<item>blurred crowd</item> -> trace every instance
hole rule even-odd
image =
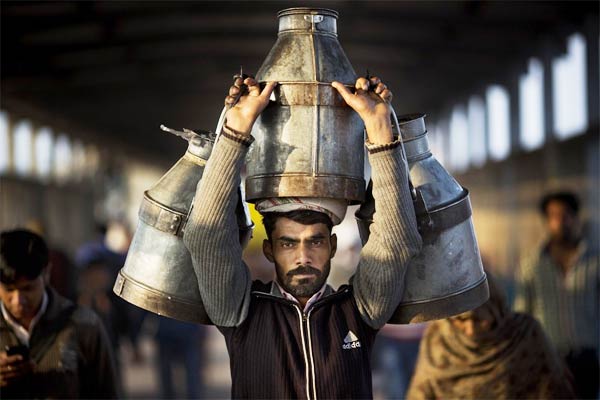
[[[131,233],[127,226],[120,221],[111,221],[107,226],[98,226],[98,238],[81,246],[75,257],[76,272],[79,277],[75,295],[78,303],[92,308],[101,318],[107,330],[115,357],[121,392],[127,395],[127,389],[123,387],[122,370],[125,361],[131,363],[153,363],[161,398],[169,399],[182,397],[191,398],[202,398],[202,385],[201,356],[204,339],[203,326],[179,321],[150,313],[127,302],[113,293],[113,287],[116,278],[125,261],[132,237]],[[144,333],[152,338],[156,348],[156,360],[144,360],[140,345],[140,334],[143,327],[147,327]],[[183,366],[185,386],[176,390],[175,385],[176,365]],[[125,341],[131,351],[131,360],[121,360],[120,348]]]
[[[48,274],[45,278],[55,293],[73,303],[93,310],[99,318],[106,333],[106,341],[113,359],[114,377],[114,392],[117,397],[129,397],[128,389],[124,383],[125,369],[129,365],[151,364],[160,393],[154,393],[157,398],[202,398],[202,348],[204,341],[204,329],[202,325],[191,324],[159,316],[132,305],[114,294],[112,289],[118,272],[124,265],[132,236],[126,224],[120,221],[114,220],[105,225],[98,225],[96,238],[80,247],[72,259],[59,249],[48,248]],[[144,352],[140,349],[141,336],[151,339],[155,349],[155,359],[145,359]],[[43,237],[43,230],[40,224],[30,223],[25,230],[17,230],[3,233],[35,233]],[[181,381],[174,375],[180,371],[184,371],[185,386],[176,388],[175,382]],[[122,354],[127,354],[129,359],[123,359]]]
[[[474,310],[446,319],[423,324],[384,326],[377,339],[372,361],[375,398],[435,399],[440,398],[598,398],[600,323],[600,284],[598,238],[586,238],[581,228],[578,199],[573,193],[561,192],[544,196],[538,206],[548,232],[542,245],[531,252],[516,270],[514,280],[490,274],[491,267],[484,265],[488,275],[490,299]],[[200,325],[181,322],[149,313],[122,300],[112,292],[114,282],[125,261],[132,236],[126,224],[112,220],[108,225],[98,227],[97,238],[81,246],[73,259],[57,249],[48,248],[49,275],[44,278],[57,294],[78,305],[94,311],[106,333],[106,343],[113,353],[115,396],[130,397],[123,380],[123,369],[132,364],[152,364],[160,390],[156,398],[200,398],[206,395],[203,386],[207,329]],[[6,287],[20,284],[2,266],[2,332],[14,329]],[[7,346],[3,335],[3,352],[0,358],[4,386],[14,369],[7,360],[25,360],[28,356],[15,346]],[[140,348],[141,336],[152,339],[157,359],[147,360]],[[176,387],[174,371],[183,371],[185,387]],[[7,249],[3,232],[3,264],[18,246]],[[40,226],[31,224],[25,232],[36,232],[44,237]],[[127,360],[122,357],[124,345],[130,348]],[[514,301],[507,300],[506,290],[515,293]],[[352,240],[350,253],[360,250]],[[25,335],[23,340],[35,342],[36,338]],[[31,253],[33,240],[26,250]]]

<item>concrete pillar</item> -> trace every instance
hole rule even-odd
[[[524,72],[520,69],[514,68],[509,77],[507,83],[507,90],[509,94],[510,130],[510,155],[513,155],[519,152],[521,148],[520,135],[520,121],[521,117],[520,112],[520,106],[519,85],[520,75]]]
[[[7,124],[8,136],[7,140],[8,152],[7,157],[8,155],[8,162],[7,173],[14,173],[15,169],[14,145],[14,138],[13,131],[14,123],[13,116],[7,112]]]
[[[598,229],[600,225],[600,188],[598,184],[600,180],[600,85],[600,65],[599,36],[600,38],[599,26],[597,18],[590,18],[586,21],[584,34],[586,39],[587,59],[588,131],[587,135],[591,137],[591,144],[587,149],[587,157],[586,174],[591,183],[588,187],[590,188],[585,199],[585,205],[589,213],[591,231],[587,233],[592,237],[598,238],[599,233]]]
[[[552,74],[552,60],[555,54],[550,43],[546,42],[542,47],[541,60],[543,66],[544,80],[543,85],[544,119],[545,137],[544,142],[549,143],[555,141],[554,128],[553,100],[552,95],[553,95]]]
[[[587,59],[587,84],[588,114],[588,123],[590,128],[597,131],[600,123],[600,67],[599,36],[600,38],[599,26],[597,18],[589,18],[585,24],[585,30],[583,33],[586,39]]]
[[[554,43],[548,41],[543,44],[541,54],[541,60],[543,67],[543,95],[544,117],[544,162],[540,178],[546,181],[545,186],[552,184],[552,177],[558,175],[557,144],[554,127],[555,118],[554,113],[553,88],[552,79],[552,64],[553,58],[559,53],[555,50],[560,46]]]

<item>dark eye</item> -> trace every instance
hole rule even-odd
[[[458,315],[460,316],[456,316],[452,317],[452,320],[457,321],[455,322],[463,323],[468,320],[469,320],[469,317]]]
[[[319,246],[323,244],[324,243],[323,239],[316,239],[312,241],[312,245],[315,246]]]
[[[281,247],[284,248],[292,248],[294,244],[293,242],[281,242]]]

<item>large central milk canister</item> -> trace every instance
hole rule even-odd
[[[359,203],[364,199],[365,185],[363,174],[364,125],[360,118],[343,100],[331,84],[332,80],[354,87],[356,75],[337,38],[337,11],[319,8],[291,8],[278,12],[279,24],[278,38],[255,77],[260,82],[275,81],[279,83],[274,92],[274,101],[261,113],[252,130],[255,141],[249,152],[247,161],[246,194],[248,202],[270,197],[320,197],[346,199],[351,203]]]

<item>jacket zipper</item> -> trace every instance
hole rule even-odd
[[[311,400],[311,377],[312,379],[312,398],[315,400],[317,399],[314,359],[312,348],[312,340],[310,330],[309,319],[312,312],[316,307],[348,291],[346,288],[328,296],[314,303],[310,310],[306,314],[301,310],[298,305],[288,300],[264,292],[254,291],[252,293],[260,297],[268,298],[287,304],[292,305],[297,311],[299,317],[299,321],[302,344],[306,371],[305,375],[306,383],[306,391],[307,399]],[[305,338],[305,329],[307,333]]]
[[[308,312],[305,317],[305,321],[308,339],[308,346],[310,358],[311,368],[312,379],[313,395],[313,399],[317,400],[316,383],[316,377],[314,360],[311,333],[309,322],[310,315],[313,309],[312,307]]]
[[[314,359],[312,349],[312,345],[309,322],[309,319],[312,309],[306,315],[298,306],[294,305],[294,307],[297,311],[299,318],[300,329],[305,365],[306,392],[307,398],[309,400],[311,399],[311,377],[312,379],[312,399],[316,399],[316,389],[315,376]],[[306,329],[306,335],[304,334]]]

